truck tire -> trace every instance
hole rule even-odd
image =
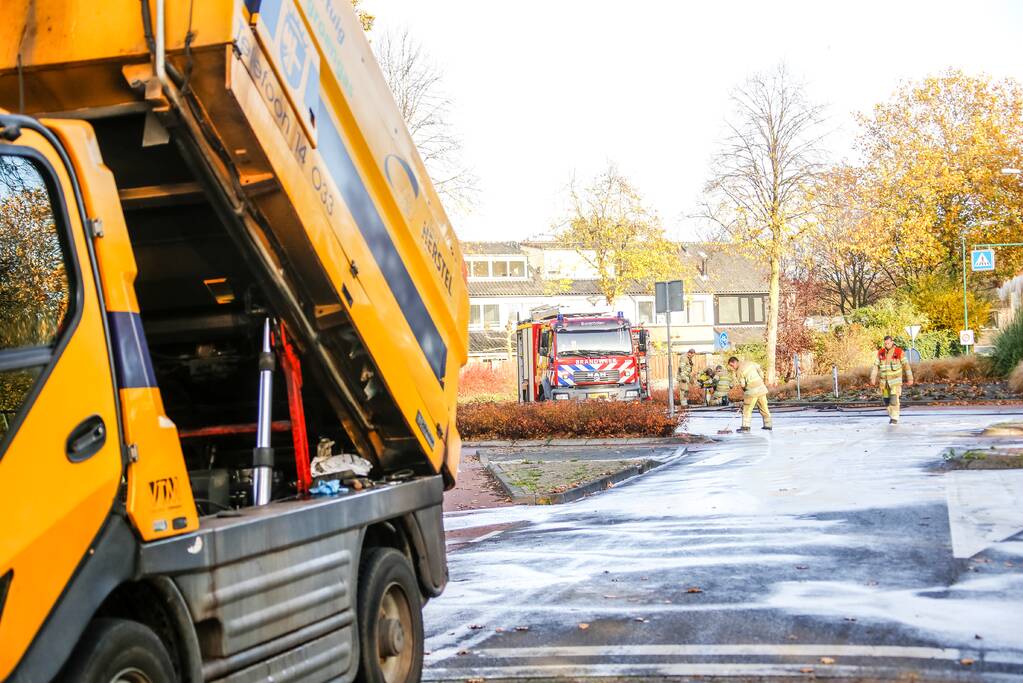
[[[98,618],[90,623],[58,679],[70,683],[174,683],[177,679],[170,657],[163,643],[151,629],[141,623],[124,619]]]
[[[357,680],[363,683],[414,683],[420,680],[423,662],[424,640],[421,597],[417,581],[409,562],[403,554],[393,548],[368,548],[360,565],[358,595],[358,629],[360,644],[360,665]]]

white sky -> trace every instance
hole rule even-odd
[[[563,215],[565,188],[574,174],[584,185],[611,161],[636,185],[672,237],[696,238],[696,226],[684,217],[696,209],[729,108],[728,92],[752,72],[771,69],[783,60],[791,72],[806,83],[810,98],[829,105],[830,126],[837,130],[829,143],[837,159],[853,157],[854,115],[890,97],[900,82],[953,68],[1000,77],[1023,78],[1023,2],[1009,0],[792,2],[776,0],[718,2],[561,0],[504,3],[476,0],[364,0],[364,7],[378,17],[372,33],[407,28],[444,71],[444,91],[455,102],[451,117],[464,142],[464,158],[481,179],[478,207],[468,216],[449,211],[460,238],[478,240],[521,239],[545,233]]]

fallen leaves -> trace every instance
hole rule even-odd
[[[584,622],[578,624],[578,628],[581,630],[586,630],[589,628],[589,624]]]
[[[824,657],[820,657],[819,662],[824,665],[831,665],[835,664],[835,659],[825,656]]]
[[[520,625],[514,627],[514,630],[518,632],[524,632],[529,631],[529,626]]]
[[[462,649],[464,650],[458,650],[457,653],[458,656],[465,656],[470,654],[469,650]]]
[[[804,667],[799,670],[799,672],[805,674],[813,674],[814,672],[814,668],[812,667]]]
[[[697,587],[691,587],[686,590],[686,593],[691,594],[696,594],[704,592],[701,588]]]
[[[964,666],[970,666],[974,664],[975,660],[971,658],[964,658],[960,660],[960,664]]]

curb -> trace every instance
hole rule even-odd
[[[667,444],[686,445],[693,443],[693,440],[676,437],[635,437],[637,438],[577,439],[553,439],[527,440],[491,440],[487,441],[463,442],[463,448],[514,447],[571,446],[604,446],[627,445],[663,445]]]
[[[484,455],[479,455],[481,465],[494,476],[513,504],[538,505],[554,505],[572,502],[605,490],[621,482],[667,465],[689,454],[689,447],[682,447],[682,453],[662,461],[650,459],[642,461],[638,464],[589,482],[561,493],[543,494],[530,493],[511,483],[496,466],[492,466],[491,461]]]

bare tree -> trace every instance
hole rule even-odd
[[[443,199],[463,210],[470,209],[474,205],[478,191],[478,178],[464,163],[461,155],[463,142],[450,121],[451,100],[443,94],[441,71],[415,39],[405,30],[382,34],[374,44],[374,51],[383,73],[436,189]]]
[[[857,308],[873,303],[887,293],[895,284],[886,263],[891,260],[888,241],[875,238],[884,231],[877,223],[869,189],[865,186],[863,169],[838,164],[821,174],[815,190],[816,222],[804,235],[797,259],[820,285],[819,290],[821,302],[844,315]]]
[[[708,183],[705,217],[711,219],[725,238],[769,265],[770,272],[766,375],[769,383],[776,382],[776,358],[782,265],[798,237],[813,222],[809,191],[818,173],[823,107],[809,103],[801,85],[794,81],[783,65],[771,73],[753,75],[732,92],[734,114],[727,122],[729,133],[714,161],[714,176]]]

